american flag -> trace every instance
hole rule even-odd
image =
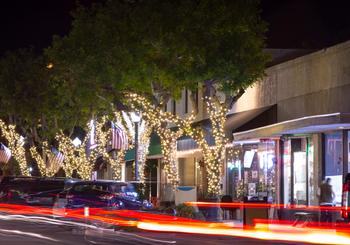
[[[92,150],[97,147],[97,145],[95,139],[95,124],[93,118],[90,122],[90,134],[88,144],[87,151]]]
[[[57,168],[58,168],[63,165],[64,156],[61,152],[54,148],[53,147],[52,152],[48,157],[48,163],[47,165],[52,168],[52,167]]]
[[[128,139],[127,135],[121,127],[116,124],[112,122],[111,123],[112,134],[111,147],[113,149],[122,150],[126,150],[128,147]]]
[[[7,163],[11,157],[11,152],[4,144],[0,143],[0,162],[5,163]]]

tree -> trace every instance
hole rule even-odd
[[[31,133],[35,139],[37,136],[37,129],[40,128],[50,129],[49,125],[46,125],[47,120],[46,116],[52,113],[48,112],[52,109],[50,105],[50,83],[48,77],[48,71],[43,57],[35,55],[31,49],[20,49],[15,51],[6,53],[0,60],[0,100],[1,104],[0,113],[0,117],[2,118],[11,124],[16,124],[20,129],[21,133]]]
[[[54,108],[52,105],[54,103],[52,99],[54,91],[51,86],[49,78],[49,72],[43,57],[35,54],[32,49],[21,49],[10,52],[7,52],[4,56],[0,58],[0,100],[1,106],[0,110],[1,126],[1,132],[6,140],[14,158],[19,164],[22,174],[29,175],[27,164],[26,149],[26,143],[32,146],[35,144],[42,144],[44,138],[48,138],[54,131],[52,116]]]
[[[160,17],[153,24],[154,29],[163,30],[162,35],[155,35],[155,40],[149,41],[157,44],[162,62],[173,66],[172,60],[166,57],[176,57],[186,62],[174,67],[184,75],[177,78],[199,83],[197,88],[203,88],[206,111],[212,125],[212,132],[215,142],[215,146],[210,146],[205,138],[206,133],[200,126],[184,132],[194,138],[202,150],[208,178],[208,195],[216,195],[220,193],[220,180],[227,140],[224,131],[224,125],[227,113],[244,92],[246,88],[250,86],[264,75],[265,62],[269,59],[263,51],[264,43],[264,34],[266,27],[263,21],[259,18],[258,1],[216,1],[205,0],[201,1],[163,1],[159,4],[155,1],[147,1],[150,7],[157,6],[155,11]],[[175,119],[179,128],[186,128],[186,124],[179,119]],[[195,93],[191,93],[192,102],[199,103],[194,98]],[[166,68],[161,70],[162,74],[169,72]],[[174,22],[167,21],[169,15]],[[224,100],[220,99],[222,93]]]
[[[119,104],[120,101],[127,105],[128,100],[123,100],[124,93],[136,93],[147,99],[152,105],[153,110],[160,112],[170,98],[179,98],[183,88],[192,90],[204,88],[206,107],[214,130],[215,146],[210,148],[204,137],[205,133],[199,126],[188,131],[183,129],[187,124],[176,119],[178,129],[191,136],[198,142],[203,151],[204,161],[207,167],[209,183],[209,193],[216,195],[220,190],[219,184],[225,144],[223,129],[226,113],[235,101],[244,93],[245,89],[263,76],[267,57],[262,50],[265,42],[264,35],[267,25],[260,19],[258,0],[184,0],[180,1],[164,0],[152,0],[142,1],[122,0],[116,1],[108,0],[103,4],[95,5],[91,8],[80,7],[74,15],[73,29],[68,36],[54,39],[53,45],[47,50],[47,54],[57,68],[57,77],[64,81],[68,81],[73,88],[82,88],[86,95],[83,108],[103,108],[110,103]],[[171,145],[166,143],[174,132],[170,129],[172,117],[167,114],[166,119],[161,123],[154,126],[159,131],[163,148]],[[171,152],[164,148],[165,159],[171,159]],[[225,95],[224,100],[220,100],[219,91]],[[139,105],[138,109],[145,109],[145,105]],[[107,104],[99,104],[104,100]]]
[[[69,84],[52,76],[53,72],[52,67],[43,56],[35,54],[32,49],[21,49],[10,52],[7,52],[4,56],[0,58],[0,101],[2,105],[0,109],[1,128],[1,132],[11,150],[13,158],[19,163],[22,174],[29,175],[27,163],[34,160],[37,164],[42,176],[50,176],[54,174],[54,169],[49,170],[45,164],[51,152],[51,147],[54,142],[55,136],[60,130],[67,130],[71,133],[74,126],[83,124],[84,112],[80,102],[79,93],[74,94],[77,90],[72,90]],[[31,157],[25,153],[28,148],[30,151]]]

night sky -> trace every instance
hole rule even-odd
[[[269,23],[269,31],[267,35],[268,48],[298,48],[317,49],[333,45],[350,39],[350,0],[262,0],[261,2],[263,19]],[[69,32],[71,20],[70,11],[74,9],[76,0],[12,0],[10,1],[1,1],[0,6],[0,28],[1,32],[0,47],[0,54],[3,54],[5,50],[32,46],[39,52],[50,44],[51,40],[53,34],[63,35]],[[83,4],[90,4],[94,0],[84,0]]]

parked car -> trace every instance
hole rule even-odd
[[[66,192],[66,198],[67,202],[66,207],[68,208],[95,207],[118,209],[124,209],[137,210],[151,208],[152,205],[147,201],[141,200],[135,190],[134,185],[123,182],[98,180],[99,181],[84,181],[76,183]]]
[[[7,176],[2,181],[0,184],[0,203],[6,203],[41,206],[53,206],[57,195],[77,181],[78,180],[63,178],[51,178],[29,177]]]
[[[7,176],[2,179],[2,180],[0,184],[0,202],[3,203],[22,204],[26,204],[25,197],[29,194],[31,189],[38,178],[34,177],[21,177],[11,176]]]
[[[39,185],[34,185],[32,189],[30,194],[26,197],[26,203],[34,205],[53,206],[56,200],[57,195],[63,191],[67,190],[68,189],[75,183],[79,181],[80,180],[65,178],[62,178],[58,179],[40,179],[37,184]]]

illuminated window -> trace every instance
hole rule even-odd
[[[341,131],[338,132],[326,133],[325,136],[325,178],[331,178],[331,182],[332,188],[335,193],[336,197],[336,203],[339,204],[341,203],[342,188],[343,170],[343,146],[342,139],[343,135]]]

